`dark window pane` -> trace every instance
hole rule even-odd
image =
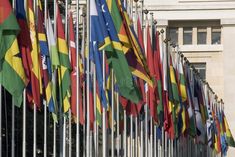
[[[169,29],[170,38],[171,40],[174,44],[178,44],[178,28],[175,28],[173,27]]]
[[[212,28],[212,44],[221,44],[221,28],[215,27],[216,28]]]
[[[187,27],[183,28],[183,44],[186,45],[192,44],[192,27]]]
[[[207,29],[205,28],[200,28],[199,26],[197,33],[197,44],[206,44],[207,34]]]
[[[201,78],[204,80],[206,79],[206,63],[192,63],[192,64],[199,73]]]

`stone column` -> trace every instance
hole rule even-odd
[[[234,42],[235,34],[235,19],[221,19],[222,31],[223,50],[224,62],[224,93],[225,111],[230,128],[233,135],[235,138],[235,117],[234,119],[235,113],[235,40]],[[228,157],[232,157],[235,153],[235,149],[233,148],[229,148],[228,155]]]

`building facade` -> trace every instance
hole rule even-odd
[[[194,64],[204,79],[206,79],[218,97],[223,99],[225,103],[225,110],[230,126],[233,135],[235,136],[235,104],[234,106],[235,98],[234,94],[235,80],[235,39],[234,41],[235,33],[235,0],[155,0],[144,0],[144,8],[147,8],[149,11],[154,13],[154,18],[157,19],[157,23],[158,29],[164,29],[166,37],[179,46],[179,51],[183,52],[190,62]],[[228,156],[230,157],[234,156],[235,149],[229,147]]]

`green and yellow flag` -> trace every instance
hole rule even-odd
[[[27,83],[27,80],[23,67],[21,55],[19,51],[18,45],[16,37],[19,31],[19,27],[17,23],[16,19],[12,11],[11,5],[10,4],[8,0],[2,0],[0,4],[0,58],[0,82],[3,87],[12,95],[18,107],[21,105],[22,99],[22,94],[25,87]]]
[[[59,57],[60,65],[58,69],[58,75],[59,81],[60,95],[61,99],[62,99],[60,103],[61,103],[63,108],[63,112],[65,113],[69,110],[70,106],[70,99],[69,101],[71,84],[70,78],[70,74],[69,69],[70,71],[71,67],[69,59],[69,53],[67,45],[65,38],[64,28],[62,23],[62,19],[60,13],[58,5],[57,6],[57,42],[59,54]]]

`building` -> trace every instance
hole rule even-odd
[[[235,54],[235,43],[234,39],[235,33],[235,0],[155,0],[144,0],[144,7],[148,9],[149,11],[154,13],[154,18],[156,18],[158,23],[157,22],[158,29],[164,29],[168,38],[171,38],[171,41],[179,45],[179,50],[192,62],[202,75],[208,82],[217,95],[225,101],[225,110],[230,126],[233,135],[235,136],[235,120],[234,116],[235,106],[234,104],[235,100],[234,92],[235,82],[235,64],[234,60]],[[230,148],[227,156],[232,157],[235,152],[235,149]]]

